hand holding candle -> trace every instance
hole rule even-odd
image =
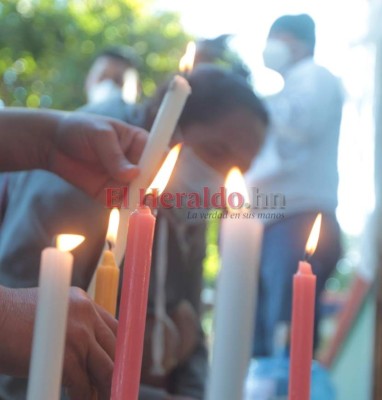
[[[114,355],[115,337],[118,322],[106,312],[91,301],[84,291],[75,287],[71,287],[69,295],[69,307],[62,384],[67,387],[68,396],[72,399],[89,399],[90,389],[89,382],[93,383],[99,393],[109,400],[113,365],[112,360]],[[8,288],[0,286],[0,297],[2,304],[2,308],[0,324],[0,370],[2,374],[23,377],[27,377],[29,368],[36,309],[38,298],[38,288]],[[100,344],[93,338],[101,336],[105,339]],[[100,354],[95,363],[93,354]],[[88,346],[82,346],[85,342]]]
[[[312,272],[311,264],[306,261],[301,261],[298,266],[298,270],[293,279],[293,294],[292,317],[291,339],[290,364],[289,400],[310,400],[310,393],[311,369],[313,354],[314,315],[315,303],[316,276]],[[306,258],[312,256],[316,248],[319,236],[322,215],[318,214],[314,224],[306,246]]]

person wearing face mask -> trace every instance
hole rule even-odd
[[[126,47],[119,47],[107,48],[97,55],[90,68],[85,81],[85,89],[87,100],[87,104],[79,109],[80,111],[97,114],[124,120],[126,122],[139,124],[139,108],[136,103],[140,93],[140,81],[138,69],[140,64],[140,60],[133,49],[125,46]]]
[[[200,293],[202,285],[202,262],[205,252],[205,220],[189,220],[182,209],[159,209],[153,251],[153,259],[143,361],[140,400],[202,400],[207,371],[208,358],[200,322]],[[172,139],[171,146],[182,141],[183,147],[180,159],[166,191],[202,192],[204,186],[208,186],[213,191],[223,184],[224,177],[231,166],[236,165],[244,171],[248,169],[253,158],[258,152],[263,141],[268,120],[265,108],[246,81],[235,73],[210,65],[199,65],[188,77],[192,92],[187,101]],[[6,282],[16,288],[37,285],[39,260],[42,249],[50,244],[52,235],[61,231],[80,232],[88,239],[76,250],[73,274],[73,285],[86,290],[88,286],[103,248],[106,233],[109,210],[83,194],[74,187],[54,176],[36,172],[30,174],[23,172],[10,177],[3,213],[2,234],[12,238],[5,246],[0,244],[0,265],[18,265],[13,269],[0,268],[0,284]],[[26,381],[7,376],[0,376],[0,397],[5,400],[21,400],[25,398]],[[166,90],[166,84],[145,107],[145,126],[149,129]],[[13,230],[18,232],[17,238],[10,235]],[[12,231],[7,226],[12,221]],[[21,198],[23,208],[18,207]],[[68,400],[63,392],[62,399]]]
[[[316,64],[313,58],[315,46],[315,23],[309,15],[285,15],[277,19],[271,26],[263,55],[265,65],[281,74],[284,80],[284,87],[280,92],[267,100],[271,122],[266,142],[260,154],[253,162],[247,177],[249,185],[257,188],[262,195],[260,205],[267,216],[281,214],[283,219],[272,218],[264,219],[265,227],[261,262],[254,344],[254,356],[271,356],[274,352],[274,335],[280,323],[290,323],[291,315],[292,282],[299,260],[303,257],[305,244],[317,213],[323,212],[323,223],[318,247],[310,262],[317,277],[315,341],[317,346],[317,326],[320,317],[319,298],[327,279],[333,270],[340,255],[340,231],[336,218],[338,178],[337,163],[338,142],[343,102],[343,93],[340,81],[325,68]],[[282,194],[285,200],[282,209],[271,209],[265,200],[273,194]]]
[[[206,222],[199,214],[208,212],[205,206],[191,210],[184,204],[181,208],[159,209],[157,219],[157,234],[154,247],[147,325],[145,340],[146,344],[142,373],[142,382],[155,387],[161,387],[172,393],[200,400],[203,396],[208,367],[208,358],[200,322],[200,294],[202,286],[202,264],[206,249],[205,236]],[[236,165],[243,171],[247,170],[262,144],[268,120],[267,112],[246,81],[240,75],[206,64],[200,64],[188,77],[192,92],[180,118],[171,145],[182,142],[183,146],[175,169],[165,192],[193,194],[204,200],[204,189],[208,188],[211,194],[219,191],[230,168]],[[150,128],[164,92],[166,84],[147,105],[145,128]],[[199,217],[195,219],[188,217],[188,211],[197,211]],[[175,349],[171,349],[170,343],[176,343]],[[165,333],[159,332],[161,324]]]

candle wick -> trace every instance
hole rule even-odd
[[[143,198],[142,205],[145,206],[149,206],[148,202],[149,196],[148,192],[147,194],[146,192]]]
[[[187,80],[188,80],[191,70],[192,69],[187,68],[179,74],[181,75],[181,76]]]
[[[147,193],[144,197],[142,202],[142,206],[146,206],[149,207],[153,215],[156,217],[158,213],[158,207],[159,206],[155,205],[155,199],[154,202],[150,201],[153,198],[149,196],[154,194]]]
[[[57,245],[57,236],[59,235],[54,235],[52,239],[51,244],[52,247],[56,247]]]
[[[107,238],[106,243],[109,251],[110,249],[110,252],[113,248],[114,247],[112,241],[108,239]]]
[[[307,261],[306,262],[310,261],[310,260],[312,256],[311,254],[305,251],[304,252],[303,261]]]

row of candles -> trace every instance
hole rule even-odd
[[[111,212],[106,244],[96,275],[95,301],[115,316],[119,277],[119,266],[125,258],[123,282],[120,301],[115,364],[112,383],[112,400],[137,400],[138,396],[148,295],[153,237],[156,217],[147,206],[139,205],[133,213],[126,209],[121,209],[120,222],[117,209]],[[250,357],[253,332],[258,269],[262,237],[262,225],[256,220],[243,218],[239,209],[229,210],[230,217],[222,221],[221,240],[221,268],[218,285],[215,318],[215,332],[213,356],[207,395],[207,400],[229,400],[242,398],[243,386]],[[73,257],[70,252],[85,239],[77,235],[59,235],[56,248],[51,247],[43,250],[40,269],[39,289],[27,399],[54,400],[59,399]],[[191,90],[186,79],[177,75],[171,83],[162,103],[139,163],[140,175],[130,186],[130,204],[138,204],[139,188],[164,190],[175,164],[180,148],[173,149],[159,168],[177,121]],[[289,400],[308,400],[310,396],[310,378],[313,342],[315,278],[307,261],[302,261],[294,278]],[[238,193],[244,198],[248,197],[245,182],[238,168],[231,171],[226,180],[227,194]],[[319,229],[318,221],[312,230],[312,240],[317,242]],[[314,246],[309,238],[306,254],[312,254]],[[159,171],[151,185],[150,180]]]

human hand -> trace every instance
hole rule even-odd
[[[94,197],[98,198],[102,195],[105,187],[128,183],[138,175],[139,171],[135,165],[139,160],[147,139],[147,133],[141,129],[110,118],[96,116],[80,113],[68,113],[59,123],[56,130],[54,145],[49,156],[48,170],[57,174]]]
[[[66,388],[71,400],[91,400],[93,386],[98,394],[98,400],[109,400],[113,368],[117,322],[113,317],[93,302],[81,289],[71,287],[69,301],[69,310],[63,373],[63,384]],[[37,288],[27,289],[11,289],[0,287],[0,373],[22,377],[27,377],[29,367],[32,343],[34,320],[38,292]]]

